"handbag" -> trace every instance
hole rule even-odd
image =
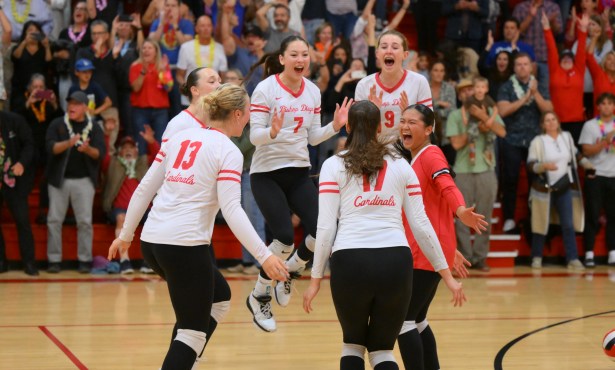
[[[571,182],[570,181],[568,174],[564,174],[561,178],[557,180],[554,184],[549,186],[549,187],[552,193],[553,192],[557,194],[561,194],[565,192],[570,189]]]

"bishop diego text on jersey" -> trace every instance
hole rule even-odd
[[[398,97],[391,102],[386,101],[382,101],[381,106],[381,107],[394,106],[399,106],[400,104],[400,100]]]
[[[174,182],[183,183],[190,185],[194,185],[195,184],[194,175],[192,174],[188,177],[183,177],[181,173],[173,174],[172,175],[170,170],[166,175],[166,181],[170,182]]]
[[[355,207],[374,206],[387,206],[394,207],[396,204],[393,195],[388,199],[382,199],[377,195],[373,198],[369,198],[365,199],[361,196],[356,196],[354,203]]]
[[[290,107],[283,105],[279,107],[280,111],[280,113],[293,113],[301,111],[302,112],[312,112],[316,109],[313,107],[311,107],[305,104],[301,104],[301,106],[299,107]]]

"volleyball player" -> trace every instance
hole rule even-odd
[[[408,56],[409,52],[408,44],[405,36],[397,31],[392,30],[384,32],[379,36],[376,51],[376,58],[381,71],[370,75],[360,80],[355,91],[355,101],[369,100],[375,103],[381,109],[382,135],[386,136],[398,136],[398,126],[402,111],[400,104],[407,106],[413,104],[422,104],[432,107],[432,96],[428,81],[425,77],[417,73],[404,69],[403,62]]]
[[[434,113],[428,106],[417,104],[403,110],[399,128],[400,138],[397,145],[401,152],[409,151],[412,159],[411,165],[417,177],[424,202],[426,214],[435,230],[449,266],[455,266],[461,261],[467,262],[457,250],[453,214],[466,225],[472,228],[479,234],[486,229],[487,223],[484,216],[474,212],[474,207],[466,207],[463,196],[455,184],[447,160],[439,147],[431,145],[430,136],[434,132],[435,118]],[[412,295],[398,340],[401,355],[406,369],[421,370],[440,370],[435,338],[426,318],[430,304],[436,293],[437,287],[441,278],[420,248],[412,230],[406,227],[406,233],[412,250],[414,270]]]
[[[291,221],[291,211],[299,216],[308,235],[293,255],[288,258],[287,266],[292,278],[286,282],[275,285],[275,300],[282,306],[286,306],[290,300],[293,277],[298,277],[299,273],[313,256],[316,231],[318,196],[317,190],[309,175],[310,164],[307,145],[316,145],[331,137],[343,127],[347,119],[347,111],[353,100],[345,99],[335,112],[333,122],[321,128],[320,108],[321,97],[319,88],[303,76],[310,64],[309,47],[305,40],[297,36],[291,36],[283,40],[279,51],[264,59],[265,80],[259,83],[253,93],[250,114],[250,139],[256,148],[251,164],[250,175],[253,194],[273,236],[269,251],[285,259],[294,251],[294,231]],[[254,316],[253,320],[259,328],[267,332],[276,331],[276,323],[271,310],[271,280],[262,269],[254,289],[247,299],[247,306]]]
[[[201,67],[193,70],[188,76],[185,83],[181,88],[181,93],[187,97],[190,102],[189,106],[174,117],[168,124],[162,136],[162,143],[168,141],[171,136],[184,129],[193,128],[207,128],[206,120],[200,99],[220,86],[221,82],[221,78],[215,70],[205,67]]]
[[[191,369],[213,331],[210,325],[210,314],[218,320],[228,311],[229,307],[212,307],[214,292],[229,288],[216,286],[227,282],[214,279],[215,268],[209,250],[216,212],[221,208],[230,229],[262,265],[267,274],[282,281],[286,279],[287,271],[283,261],[271,254],[254,230],[240,205],[240,177],[243,161],[241,153],[228,137],[240,135],[249,118],[249,99],[245,90],[236,86],[224,85],[204,98],[204,108],[209,117],[209,129],[196,128],[181,131],[166,143],[156,157],[154,163],[136,190],[129,205],[123,229],[109,249],[109,258],[113,258],[118,250],[125,251],[129,248],[135,229],[153,197],[157,195],[141,235],[141,246],[144,259],[168,284],[169,293],[176,317],[173,339],[161,369]]]
[[[326,160],[320,173],[318,229],[311,284],[304,294],[304,309],[309,313],[312,309],[311,303],[319,289],[326,263],[330,255],[331,291],[337,315],[342,327],[344,343],[340,363],[340,370],[364,369],[364,353],[367,349],[372,368],[379,370],[398,369],[392,351],[411,299],[413,274],[412,257],[400,215],[403,211],[423,252],[441,275],[452,293],[455,306],[463,304],[465,297],[461,284],[453,278],[435,233],[425,213],[419,182],[408,162],[395,153],[393,148],[384,141],[379,141],[380,111],[373,102],[363,101],[354,104],[350,109],[347,129],[349,133],[345,151]]]

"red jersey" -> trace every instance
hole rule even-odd
[[[456,236],[454,224],[454,213],[458,207],[465,205],[463,196],[456,186],[450,172],[449,165],[441,150],[436,145],[429,145],[421,150],[413,159],[411,165],[419,180],[426,214],[432,225],[442,247],[448,265],[452,268],[455,256],[456,244]],[[434,269],[419,247],[404,216],[404,226],[409,243],[412,250],[414,266],[415,269],[434,271]]]
[[[113,203],[113,207],[126,210],[128,207],[131,198],[134,192],[139,184],[139,180],[135,178],[130,178],[126,177],[123,182],[115,199]]]

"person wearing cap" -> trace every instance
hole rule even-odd
[[[102,207],[112,223],[116,225],[115,235],[117,239],[123,226],[129,202],[140,181],[145,175],[149,167],[155,158],[160,148],[160,144],[154,139],[153,131],[146,125],[146,129],[142,136],[148,144],[148,154],[139,155],[137,145],[134,139],[130,136],[126,136],[122,138],[119,144],[117,153],[111,157],[108,168],[102,170],[106,173],[106,181],[103,193]],[[120,272],[123,274],[129,274],[134,272],[129,258],[128,251],[120,252]]]
[[[101,112],[112,106],[112,102],[108,95],[98,83],[92,80],[93,71],[95,67],[91,60],[83,58],[76,60],[75,67],[75,74],[77,77],[77,81],[69,88],[68,97],[72,96],[73,93],[79,91],[84,93],[88,100],[87,105],[89,114],[93,116],[100,115]]]
[[[49,156],[48,161],[48,187],[50,204],[47,221],[48,230],[47,251],[49,266],[47,272],[52,273],[57,273],[61,271],[62,253],[62,227],[70,201],[77,223],[78,256],[80,273],[88,273],[91,267],[93,234],[92,225],[92,210],[101,159],[105,156],[104,134],[100,126],[94,122],[88,112],[89,99],[83,91],[76,91],[69,96],[67,113],[62,117],[57,118],[51,122],[46,135],[46,148]]]
[[[555,112],[559,119],[563,130],[570,132],[575,143],[578,142],[585,118],[585,114],[583,102],[586,53],[587,30],[589,22],[589,16],[584,14],[578,22],[578,47],[576,55],[570,50],[564,50],[559,56],[555,40],[547,17],[543,12],[542,23],[548,52],[547,59],[550,78],[549,89]]]
[[[496,197],[498,186],[494,161],[488,162],[484,157],[484,150],[487,140],[487,135],[492,132],[502,139],[506,134],[503,121],[498,115],[495,120],[490,120],[492,109],[482,109],[473,104],[468,108],[463,106],[453,111],[448,116],[445,135],[449,138],[452,146],[457,152],[453,169],[456,174],[455,182],[467,204],[475,205],[476,213],[487,215],[491,215]],[[470,261],[473,267],[482,271],[489,271],[489,267],[486,262],[489,246],[490,227],[480,235],[476,235],[473,244],[469,228],[457,220],[455,226],[459,249],[466,259]],[[475,142],[475,159],[473,164],[471,160],[468,133],[468,123],[471,115],[479,121],[480,132]],[[457,86],[457,96],[463,105],[474,93],[474,85],[471,79],[463,79]]]
[[[39,275],[36,265],[34,242],[29,216],[28,196],[32,188],[34,180],[34,169],[33,162],[35,150],[30,128],[24,119],[19,115],[8,112],[0,111],[0,206],[5,202],[15,222],[17,230],[20,251],[25,273],[32,276]],[[8,271],[5,251],[5,242],[0,229],[0,273]]]
[[[202,15],[196,20],[195,30],[196,34],[194,40],[187,41],[181,45],[177,64],[177,83],[181,86],[185,83],[187,75],[193,70],[200,67],[208,67],[220,74],[228,70],[227,60],[225,50],[221,44],[216,42],[213,37],[213,23],[212,18],[208,15]],[[185,96],[182,96],[182,106],[188,106],[190,103]]]

